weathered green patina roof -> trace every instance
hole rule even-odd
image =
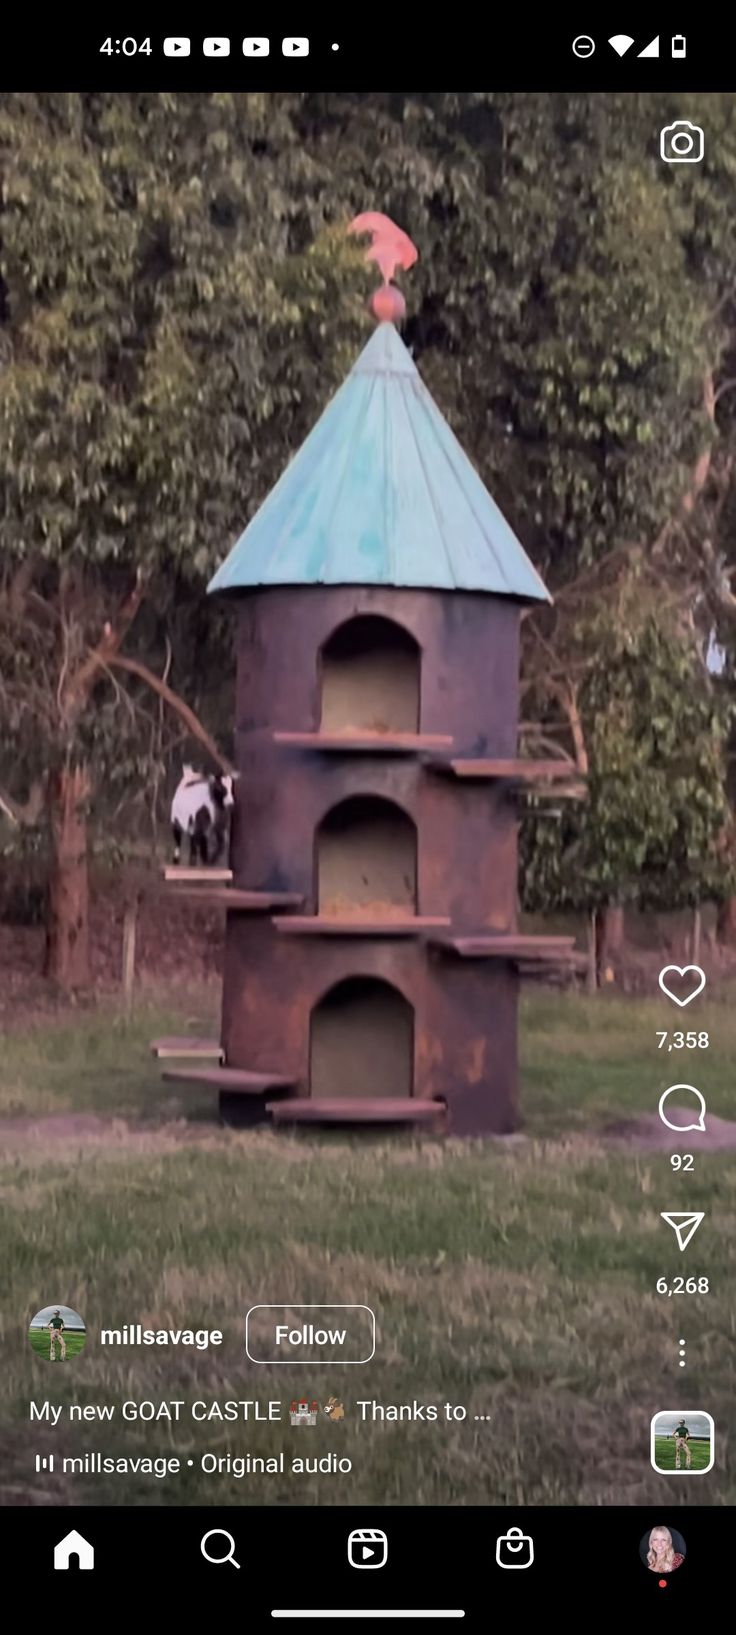
[[[549,600],[545,586],[428,391],[393,324],[380,323],[346,379],[210,583],[209,592],[279,585],[373,584],[485,592],[534,600]]]

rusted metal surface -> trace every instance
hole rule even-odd
[[[273,743],[273,731],[315,732],[320,720],[320,648],[338,626],[355,614],[376,613],[397,620],[414,635],[422,650],[421,731],[451,735],[459,752],[513,756],[516,746],[519,607],[514,601],[462,594],[338,587],[331,589],[283,589],[256,593],[243,599],[239,608],[236,758],[239,771],[231,859],[237,883],[256,890],[289,890],[304,895],[304,913],[315,913],[314,838],[319,822],[338,802],[350,796],[376,794],[396,802],[418,827],[418,912],[447,917],[465,931],[485,926],[505,931],[515,926],[517,818],[513,805],[500,789],[471,784],[461,793],[445,780],[429,776],[421,762],[410,757],[339,757]]]
[[[402,994],[414,1011],[413,1094],[423,1100],[446,1099],[450,1126],[456,1133],[479,1134],[489,1130],[509,1131],[517,1127],[516,1090],[516,1015],[519,977],[510,962],[467,962],[432,953],[420,938],[349,939],[317,937],[305,942],[297,937],[279,936],[267,920],[230,916],[228,920],[223,1002],[223,1040],[229,1064],[241,1062],[255,1072],[275,1070],[293,1082],[298,1096],[310,1095],[310,1031],[312,1010],[334,986],[350,975],[384,980]]]
[[[443,923],[452,937],[516,937],[517,812],[515,800],[502,782],[436,777],[418,754],[324,753],[315,741],[321,721],[320,648],[346,619],[370,614],[397,620],[422,650],[419,735],[451,738],[456,757],[516,762],[519,603],[508,597],[340,585],[262,590],[244,595],[239,603],[236,763],[239,773],[230,852],[236,890],[299,896],[303,906],[287,917],[232,913],[227,916],[222,1039],[228,1066],[256,1076],[279,1074],[309,1118],[311,1013],[337,984],[356,977],[394,986],[413,1009],[412,1100],[447,1106],[447,1127],[456,1134],[508,1133],[517,1127],[517,1010],[520,975],[512,959],[461,959],[428,945],[427,922]],[[351,797],[375,797],[395,803],[416,828],[416,924],[426,922],[423,935],[397,935],[395,918],[365,936],[353,921],[328,936],[317,908],[317,837],[325,815]],[[265,1098],[231,1095],[221,1095],[222,1117],[238,1124],[268,1117]],[[357,1098],[346,1098],[346,1117],[356,1117]],[[536,939],[523,939],[524,950],[540,952]],[[377,1083],[375,1101],[390,1102]]]
[[[518,634],[520,604],[513,598],[367,586],[339,585],[328,587],[277,587],[241,595],[234,611],[238,626],[237,728],[243,734],[318,731],[321,718],[319,676],[321,646],[347,620],[358,615],[377,615],[396,622],[413,637],[422,651],[420,732],[453,737],[456,755],[517,758]]]

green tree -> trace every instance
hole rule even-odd
[[[731,618],[722,563],[730,477],[733,224],[729,188],[736,151],[733,99],[709,99],[709,122],[718,129],[703,166],[662,166],[657,131],[673,117],[697,117],[687,96],[444,94],[129,95],[26,95],[0,98],[0,473],[7,495],[1,519],[0,700],[5,735],[0,783],[12,781],[16,806],[40,769],[48,769],[48,809],[55,841],[49,969],[62,981],[84,981],[84,813],[114,760],[134,763],[140,749],[128,702],[158,683],[175,605],[190,651],[173,650],[168,704],[206,695],[223,657],[195,608],[207,576],[262,499],[336,385],[365,333],[363,295],[371,281],[343,228],[357,210],[380,207],[409,230],[421,253],[410,280],[405,335],[432,390],[558,597],[555,608],[525,620],[524,668],[537,729],[562,736],[571,754],[587,753],[575,690],[600,660],[591,615],[599,574],[645,566],[702,623]],[[581,656],[582,629],[593,645]]]
[[[702,646],[692,628],[684,628],[641,578],[628,582],[616,599],[578,627],[578,654],[568,654],[569,668],[578,675],[576,698],[587,755],[587,799],[564,807],[558,822],[531,820],[524,831],[522,873],[524,906],[536,910],[562,909],[597,913],[600,934],[604,932],[606,909],[632,904],[660,910],[695,905],[728,889],[734,871],[724,851],[731,817],[726,785],[726,752],[734,711],[733,695],[705,667]]]
[[[90,96],[7,97],[0,107],[0,161],[3,210],[0,301],[0,471],[5,497],[0,526],[0,694],[4,731],[3,759],[17,792],[5,802],[20,817],[24,785],[35,807],[41,776],[52,851],[48,929],[48,974],[67,987],[89,978],[87,935],[87,815],[99,781],[127,754],[132,772],[142,772],[129,722],[141,687],[154,688],[216,758],[219,749],[180,695],[151,668],[149,645],[156,612],[170,613],[172,596],[198,591],[289,453],[294,420],[304,427],[315,386],[329,380],[346,329],[361,333],[360,300],[341,296],[346,283],[360,289],[359,249],[340,238],[292,251],[291,236],[308,192],[309,162],[288,125],[285,155],[270,159],[269,142],[279,146],[279,126],[261,98],[127,96],[108,102]],[[334,291],[334,331],[326,338],[321,316]],[[177,664],[185,686],[197,666],[194,654]],[[282,373],[286,348],[306,361]],[[336,278],[341,256],[347,279]]]

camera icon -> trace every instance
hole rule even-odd
[[[678,120],[660,130],[660,155],[662,160],[668,163],[697,163],[702,161],[704,153],[704,133],[702,128],[686,120]]]

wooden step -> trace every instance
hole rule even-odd
[[[431,939],[433,946],[443,951],[453,952],[462,958],[476,959],[489,958],[557,963],[572,959],[575,937],[551,937],[517,934],[481,934],[461,936],[444,936]]]
[[[431,761],[430,766],[433,771],[458,778],[485,780],[507,780],[522,784],[551,783],[558,779],[573,779],[579,782],[581,775],[573,761],[536,760],[521,758],[502,758],[464,757],[460,758],[439,758]]]
[[[444,1117],[446,1111],[445,1102],[415,1098],[314,1098],[305,1096],[265,1104],[276,1123],[362,1123],[366,1124],[415,1123],[436,1121]]]
[[[233,878],[233,871],[229,868],[221,868],[212,866],[192,867],[181,865],[166,865],[163,869],[163,876],[165,881],[170,882],[192,883],[199,882],[207,884],[230,882]]]
[[[200,885],[184,887],[176,892],[176,900],[229,910],[257,912],[268,912],[273,909],[302,907],[304,899],[301,894],[283,892],[251,891],[225,885],[219,886]]]
[[[295,936],[404,937],[418,935],[425,931],[449,926],[452,922],[446,917],[418,916],[407,915],[405,919],[396,918],[365,920],[324,915],[320,916],[293,915],[284,917],[274,916],[272,923],[279,932]]]
[[[167,1082],[181,1082],[201,1085],[217,1089],[246,1094],[259,1094],[293,1087],[293,1079],[281,1075],[248,1071],[231,1067],[222,1066],[209,1068],[182,1068],[165,1070],[162,1074],[162,1079]]]
[[[160,1059],[213,1058],[222,1062],[224,1054],[223,1048],[218,1040],[180,1036],[167,1036],[151,1041],[150,1048],[152,1053]]]
[[[565,782],[559,781],[526,786],[516,785],[514,790],[521,816],[537,812],[546,819],[561,815],[562,809],[538,807],[540,800],[585,800],[588,796],[588,787],[584,780]]]
[[[521,975],[532,977],[538,975],[549,977],[554,972],[556,963],[554,955],[550,958],[519,958],[518,967]],[[559,971],[564,974],[569,973],[585,974],[588,964],[587,956],[577,951],[559,957]]]
[[[288,747],[312,749],[328,753],[381,753],[402,754],[452,748],[453,738],[449,735],[402,732],[363,732],[357,731],[348,733],[324,732],[293,732],[275,731],[273,735],[273,743]]]

